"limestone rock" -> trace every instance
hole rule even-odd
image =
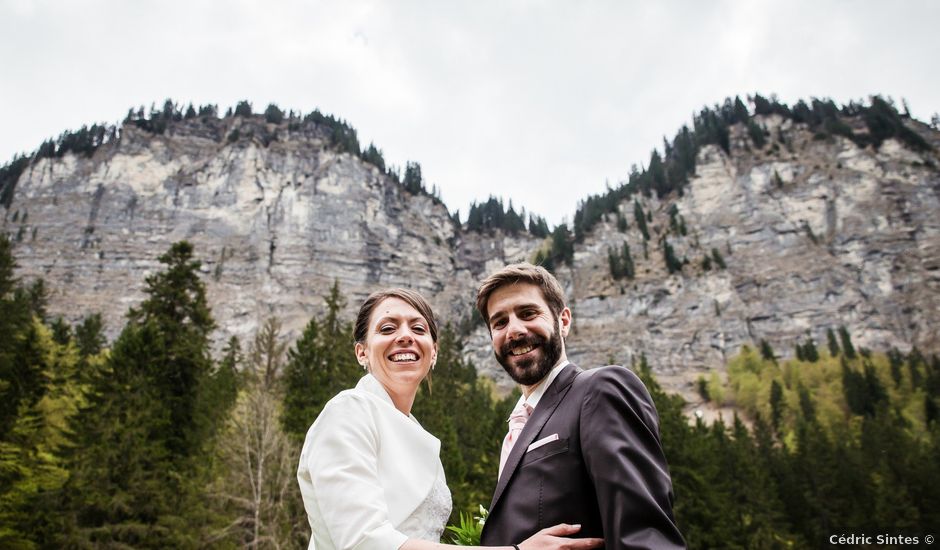
[[[336,279],[347,297],[349,318],[368,292],[384,286],[407,286],[428,295],[443,321],[467,325],[479,279],[505,263],[530,259],[542,242],[528,235],[479,234],[455,229],[444,204],[427,195],[413,195],[372,165],[330,147],[326,134],[311,123],[296,127],[233,117],[179,122],[158,136],[126,124],[117,140],[100,147],[91,158],[73,155],[33,162],[20,177],[12,205],[4,212],[3,231],[15,236],[20,278],[44,277],[51,292],[49,312],[72,321],[100,310],[111,338],[121,329],[127,309],[141,301],[144,277],[160,267],[156,258],[178,239],[190,239],[203,263],[210,304],[218,323],[217,344],[234,334],[247,341],[267,316],[278,315],[290,337],[298,336],[309,318],[323,311],[323,297]],[[940,181],[936,153],[917,153],[890,139],[876,151],[840,137],[821,141],[793,122],[769,115],[760,121],[775,135],[785,136],[786,144],[751,149],[743,126],[732,127],[731,154],[711,145],[700,150],[696,173],[683,196],[639,199],[652,216],[650,241],[645,244],[633,221],[632,200],[619,206],[631,227],[620,233],[614,219],[598,224],[575,249],[574,264],[557,270],[574,311],[574,328],[568,342],[569,358],[587,368],[609,362],[627,363],[645,353],[666,387],[694,400],[693,381],[703,371],[717,368],[742,345],[766,339],[780,354],[789,355],[795,343],[811,337],[821,344],[826,328],[846,325],[860,347],[940,350]],[[493,358],[486,329],[478,324],[466,337],[466,354],[506,390],[512,385]],[[637,268],[634,280],[613,280],[608,267],[608,250],[628,242]],[[669,275],[663,257],[664,238],[686,262],[681,272]],[[675,206],[689,231],[684,236],[671,228],[669,210]],[[728,268],[704,270],[703,259],[720,254]],[[917,130],[939,144],[937,133],[920,125]]]

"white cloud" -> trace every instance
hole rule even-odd
[[[82,0],[71,2],[0,0],[0,64],[5,71],[0,92],[0,159],[35,149],[43,139],[87,123],[120,120],[131,106],[172,99],[217,104],[223,109],[247,98],[259,112],[270,102],[307,112],[316,108],[346,119],[359,130],[361,142],[375,141],[391,164],[420,161],[426,178],[439,186],[448,205],[465,213],[470,201],[496,194],[558,222],[573,215],[577,201],[626,176],[632,163],[640,164],[698,110],[727,96],[776,93],[787,102],[819,95],[843,102],[878,93],[907,98],[915,115],[925,120],[940,109],[934,54],[940,41],[931,27],[940,17],[940,4],[928,1],[903,3],[811,1],[781,2],[497,2],[235,1],[231,2]]]

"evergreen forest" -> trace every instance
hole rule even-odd
[[[352,322],[342,317],[346,299],[337,283],[324,295],[324,314],[312,317],[297,341],[287,343],[277,318],[268,319],[249,343],[232,338],[220,353],[209,346],[215,325],[199,269],[198,252],[186,241],[175,243],[160,258],[162,268],[142,281],[146,299],[127,312],[126,323],[114,341],[105,341],[100,315],[90,311],[74,325],[48,314],[45,282],[17,280],[12,241],[0,235],[0,548],[306,548],[310,532],[294,474],[305,432],[331,396],[355,384],[362,372],[352,353]],[[663,443],[674,481],[676,518],[691,548],[799,548],[828,546],[831,534],[858,533],[922,536],[940,524],[940,495],[929,488],[940,467],[940,359],[917,352],[856,350],[846,329],[840,327],[819,350],[811,339],[798,345],[795,358],[781,358],[764,342],[745,348],[728,363],[727,378],[703,377],[698,386],[705,399],[736,408],[741,414],[710,424],[686,418],[682,398],[663,393],[644,358],[626,359],[647,383],[659,410]],[[442,330],[437,368],[415,402],[414,415],[442,441],[442,459],[454,500],[452,523],[490,501],[506,418],[517,396],[499,399],[462,354],[462,334],[448,326]]]

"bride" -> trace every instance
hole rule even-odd
[[[451,511],[451,498],[439,456],[440,441],[423,429],[410,413],[420,382],[426,377],[436,361],[438,330],[428,301],[414,291],[397,288],[372,293],[361,306],[354,328],[356,358],[367,372],[353,389],[343,391],[329,401],[306,435],[297,474],[312,533],[309,549],[422,550],[453,548],[438,542]],[[601,539],[568,539],[580,527],[562,524],[545,529],[505,550],[566,549],[596,548],[604,544]]]

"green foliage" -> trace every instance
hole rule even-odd
[[[339,123],[331,127],[330,140],[332,145],[336,147],[341,151],[354,155],[360,155],[360,148],[356,130],[347,124],[343,123]]]
[[[681,398],[664,394],[650,374],[644,356],[637,367],[659,410],[664,451],[669,461],[674,487],[676,517],[690,548],[784,548],[824,546],[834,530],[894,532],[923,536],[926,525],[934,525],[940,517],[940,498],[928,488],[940,463],[940,433],[935,422],[928,420],[921,404],[922,391],[914,385],[906,371],[899,387],[886,386],[891,367],[887,354],[875,353],[843,364],[840,358],[820,357],[817,364],[789,359],[778,365],[746,346],[728,364],[730,399],[752,420],[750,430],[736,416],[730,427],[720,420],[709,427],[700,420],[691,426],[683,415]],[[863,394],[852,412],[843,394],[843,368],[848,368],[855,390]],[[710,386],[706,392],[715,400]]]
[[[702,259],[701,264],[702,270],[705,271],[710,271],[712,267],[712,261],[710,257],[706,254]]]
[[[862,115],[869,132],[869,139],[877,149],[885,139],[896,138],[915,150],[922,151],[928,151],[932,149],[931,145],[921,136],[906,126],[901,116],[893,104],[879,96],[872,96],[870,107],[862,111]]]
[[[402,184],[406,191],[415,195],[419,194],[426,193],[424,182],[421,171],[421,167],[419,163],[409,161],[406,165],[405,175]]]
[[[91,373],[86,403],[71,424],[76,452],[69,457],[70,480],[64,488],[68,526],[61,536],[63,545],[186,547],[195,546],[203,522],[209,521],[199,501],[207,470],[206,443],[213,441],[220,419],[226,415],[222,399],[212,399],[212,364],[208,354],[208,336],[214,325],[206,303],[204,287],[198,275],[200,263],[192,258],[193,247],[184,241],[173,245],[160,259],[166,268],[146,279],[146,300],[128,314],[128,323],[115,343],[108,360]]]
[[[619,209],[616,211],[617,227],[618,231],[622,232],[626,232],[629,227],[626,218]]]
[[[43,371],[42,350],[37,341],[40,337],[33,319],[38,313],[33,295],[28,288],[24,288],[12,274],[16,264],[12,254],[12,245],[5,235],[0,235],[0,335],[0,388],[0,440],[4,440],[13,428],[20,413],[33,407],[45,394],[47,381]]]
[[[517,213],[510,200],[508,209],[505,208],[502,200],[492,196],[487,201],[478,205],[476,201],[472,203],[467,217],[467,230],[479,232],[501,230],[511,234],[515,234],[526,231],[525,212]],[[548,235],[548,226],[544,219],[533,215],[529,222],[529,231],[534,235],[544,237]]]
[[[369,147],[364,150],[361,158],[366,162],[370,163],[378,168],[382,172],[386,172],[386,165],[382,153],[374,144],[370,143]]]
[[[776,364],[777,360],[776,356],[770,344],[765,340],[761,338],[760,345],[760,352],[762,359],[770,361]]]
[[[42,388],[40,397],[30,402],[21,401],[14,424],[0,441],[0,543],[0,547],[11,548],[53,547],[54,537],[62,527],[57,498],[68,476],[62,456],[69,435],[67,424],[76,411],[81,399],[81,388],[76,382],[76,372],[79,362],[74,347],[57,343],[53,338],[50,330],[34,319],[26,329],[30,350],[24,353],[35,360],[35,369],[43,375],[37,383]]]
[[[60,315],[53,320],[50,326],[52,333],[53,340],[58,344],[65,345],[69,343],[71,339],[71,328]]]
[[[798,359],[808,362],[813,363],[819,360],[820,356],[813,340],[811,336],[808,336],[806,340],[802,344],[798,343],[796,347]]]
[[[687,229],[685,223],[684,217],[679,213],[677,204],[672,204],[669,210],[670,228],[673,233],[679,236],[687,236]]]
[[[715,265],[720,269],[726,269],[727,267],[723,257],[720,252],[717,248],[712,248],[711,252],[711,256],[713,260]]]
[[[326,401],[361,375],[351,350],[352,327],[340,318],[345,302],[336,282],[326,298],[326,313],[313,319],[283,361],[284,346],[275,324],[267,323],[244,359],[237,340],[230,340],[217,364],[209,359],[208,335],[213,325],[191,246],[178,242],[161,259],[164,269],[147,279],[147,299],[129,314],[128,323],[110,350],[102,350],[101,315],[89,315],[72,331],[58,320],[47,327],[41,321],[42,292],[16,281],[9,239],[0,236],[0,435],[0,546],[6,548],[115,547],[236,547],[276,540],[280,546],[302,547],[307,543],[306,518],[294,478],[299,441]],[[798,345],[797,359],[776,356],[769,344],[744,348],[727,363],[727,384],[713,371],[696,381],[700,394],[717,405],[734,405],[744,416],[708,425],[686,419],[682,398],[664,393],[642,355],[634,365],[657,405],[663,444],[674,484],[676,518],[691,548],[796,548],[822,546],[834,532],[902,532],[915,535],[940,522],[940,499],[932,484],[940,463],[940,358],[917,351],[856,352],[845,328],[827,331],[829,353],[819,354],[810,335]],[[414,415],[442,441],[441,456],[455,503],[453,533],[458,544],[472,544],[480,526],[464,513],[489,500],[495,483],[499,443],[505,432],[505,419],[518,393],[498,402],[464,357],[461,339],[447,326],[441,331],[437,367],[415,401]]]
[[[299,459],[299,447],[281,428],[279,417],[282,412],[284,387],[279,375],[284,363],[285,343],[281,341],[280,322],[272,318],[266,321],[255,337],[244,363],[243,382],[234,409],[228,418],[218,447],[219,473],[212,486],[212,504],[218,515],[225,518],[224,528],[212,533],[213,546],[230,545],[240,547],[302,547],[309,539],[309,528],[300,503],[302,499],[296,481],[296,466]],[[227,357],[234,356],[237,342],[230,342]]]
[[[748,133],[754,145],[758,149],[762,149],[766,144],[766,140],[763,128],[758,123],[751,119],[747,124]]]
[[[480,516],[474,516],[470,513],[459,512],[458,525],[448,525],[446,529],[454,534],[451,541],[452,544],[462,546],[480,546],[480,541],[483,525],[488,514],[486,509],[480,504],[479,510]]]
[[[782,409],[785,405],[783,402],[783,390],[781,385],[778,380],[773,380],[771,383],[769,402],[771,410],[771,419],[772,425],[775,431],[779,431],[780,421],[782,413]]]
[[[764,429],[752,437],[736,417],[730,431],[721,420],[710,427],[699,421],[691,426],[682,411],[684,403],[680,397],[666,394],[653,377],[644,356],[634,368],[649,390],[659,414],[663,448],[669,464],[676,499],[674,508],[679,527],[691,548],[785,548],[799,545],[801,539],[788,524],[777,495],[777,482],[772,473],[769,439]]]
[[[253,115],[251,103],[246,100],[238,102],[234,111],[234,116],[247,118]]]
[[[670,274],[681,272],[684,263],[676,257],[674,249],[667,240],[663,239],[663,253],[664,259],[667,269]]]
[[[9,209],[12,203],[16,186],[20,176],[25,169],[30,165],[31,158],[27,156],[16,155],[10,162],[0,167],[0,203],[4,208]]]
[[[105,343],[105,339],[103,333],[103,325],[100,313],[95,313],[86,316],[80,324],[75,327],[74,339],[79,352],[82,357],[86,357],[98,354],[102,349]]]
[[[844,326],[840,326],[839,331],[839,335],[841,342],[841,348],[846,358],[850,360],[856,358],[856,352],[851,340],[850,334]]]
[[[276,105],[272,103],[267,106],[264,112],[264,117],[266,122],[274,124],[279,124],[283,121],[284,117],[284,112]],[[249,110],[250,112],[250,105]]]
[[[841,349],[840,348],[837,340],[835,334],[831,328],[827,328],[827,344],[830,356],[833,357],[837,357],[840,353]]]
[[[313,317],[306,326],[300,338],[288,352],[288,358],[284,369],[285,401],[281,420],[284,429],[299,445],[310,426],[317,417],[328,400],[341,391],[353,387],[363,372],[357,363],[353,351],[353,328],[351,323],[341,321],[339,315],[346,302],[339,289],[339,282],[335,281],[325,299],[327,309],[324,318]]]
[[[548,236],[550,232],[547,222],[544,218],[530,213],[528,227],[529,233],[538,238],[544,238]]]
[[[703,376],[699,376],[696,381],[696,389],[698,393],[703,400],[707,402],[711,400],[710,393],[708,390],[708,386],[707,381]]]
[[[722,104],[704,108],[693,117],[692,129],[684,125],[671,141],[664,140],[663,152],[652,151],[647,169],[640,170],[633,166],[626,181],[602,194],[590,196],[580,203],[574,219],[574,231],[578,242],[608,213],[615,213],[624,201],[637,194],[651,196],[654,191],[660,199],[672,193],[682,196],[690,178],[695,174],[696,158],[701,148],[707,145],[717,145],[727,154],[731,154],[730,139],[730,126],[743,124],[756,148],[763,149],[766,143],[765,131],[749,112],[747,104],[738,97],[725,99]],[[916,151],[929,151],[933,148],[922,136],[907,126],[891,101],[877,96],[871,97],[869,106],[851,102],[840,109],[831,99],[812,99],[810,104],[800,100],[792,109],[772,95],[769,99],[756,94],[750,99],[753,104],[753,114],[761,116],[775,115],[808,125],[810,130],[824,140],[833,135],[840,135],[852,140],[861,147],[871,144],[877,148],[886,139],[895,137]],[[845,120],[862,119],[868,129],[868,133],[856,133]]]
[[[648,230],[646,217],[643,209],[638,200],[634,199],[634,217],[638,228],[643,236],[645,242],[646,241],[650,240],[650,235]]]
[[[609,268],[612,277],[618,280],[624,278],[631,280],[635,277],[635,266],[632,257],[629,245],[626,241],[619,252],[612,248],[608,249]]]

